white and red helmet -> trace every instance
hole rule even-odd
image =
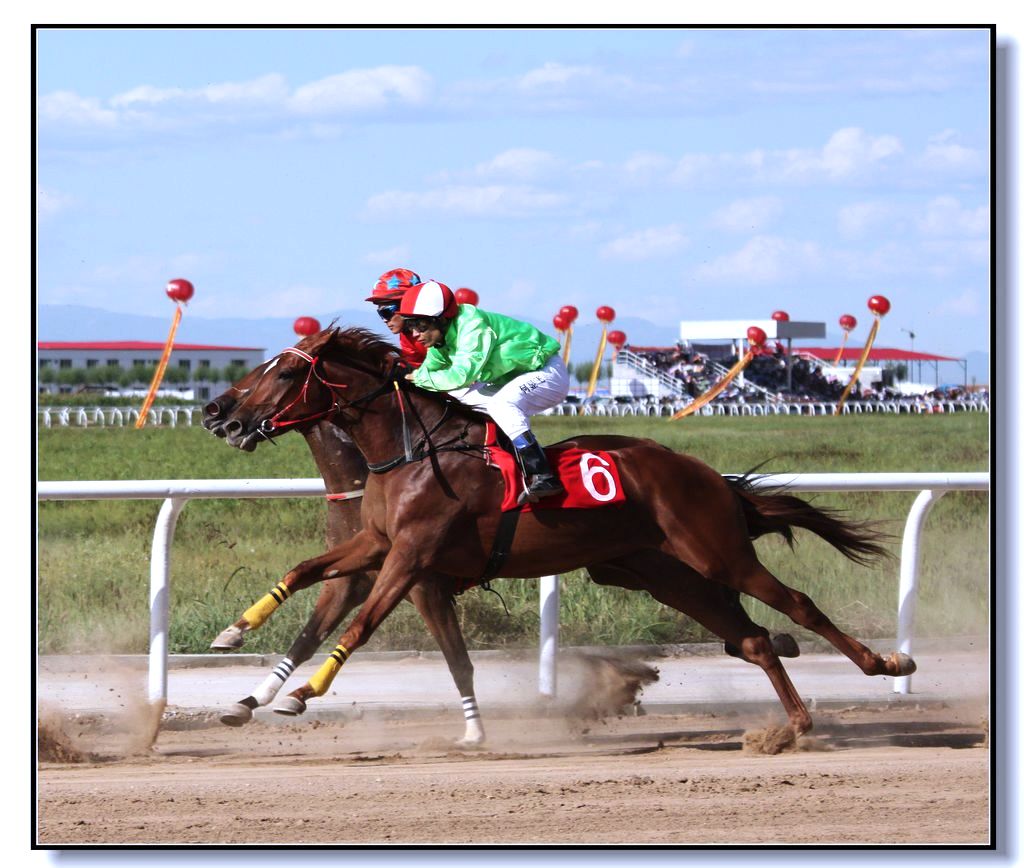
[[[405,317],[416,318],[423,317],[452,319],[458,314],[458,304],[453,293],[448,286],[436,281],[430,280],[408,290],[403,297],[399,313]]]

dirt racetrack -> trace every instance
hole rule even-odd
[[[92,716],[44,719],[41,759],[38,777],[38,843],[44,846],[134,843],[187,844],[229,843],[366,844],[424,843],[729,844],[988,843],[989,833],[989,750],[983,708],[934,704],[817,710],[813,735],[770,756],[755,750],[758,732],[778,716],[648,714],[584,723],[540,715],[489,720],[486,750],[455,750],[449,740],[462,733],[458,715],[376,716],[337,722],[254,723],[230,730],[206,716],[171,715],[152,750],[131,746],[131,734],[117,723]]]

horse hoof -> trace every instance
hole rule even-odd
[[[888,662],[894,667],[896,671],[890,674],[897,676],[908,676],[916,672],[917,666],[913,659],[908,655],[901,652],[894,652],[889,655]]]
[[[220,715],[220,722],[228,726],[239,727],[252,720],[253,716],[252,710],[247,706],[241,703],[236,703]]]
[[[800,649],[795,639],[790,634],[777,634],[771,638],[773,650],[778,657],[792,658],[796,658],[800,656]]]
[[[244,634],[242,630],[233,624],[221,632],[211,644],[210,649],[218,651],[226,651],[235,650],[243,646],[244,640]]]
[[[306,704],[301,700],[292,696],[288,696],[278,705],[273,710],[275,713],[292,717],[301,715],[306,709]]]
[[[482,747],[485,740],[483,735],[475,737],[467,736],[457,740],[453,743],[456,748],[469,749],[474,749]]]

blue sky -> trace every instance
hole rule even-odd
[[[878,344],[909,347],[906,329],[916,332],[915,348],[957,356],[989,347],[989,33],[981,30],[415,29],[375,30],[185,30],[42,30],[37,36],[37,300],[44,304],[85,304],[125,313],[170,315],[162,287],[170,277],[188,277],[197,287],[189,315],[200,317],[321,315],[360,304],[379,272],[398,265],[480,294],[482,307],[547,320],[562,304],[576,304],[588,322],[599,304],[661,324],[682,319],[764,318],[780,307],[795,319],[825,321],[837,341],[839,315],[852,312],[861,324],[851,340],[862,342],[871,323],[865,300],[877,292],[893,301]]]

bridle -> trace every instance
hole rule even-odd
[[[341,411],[356,408],[364,409],[369,403],[394,388],[399,405],[402,423],[403,453],[388,461],[377,463],[368,463],[368,469],[375,474],[385,473],[405,464],[422,460],[441,451],[457,451],[476,450],[480,448],[464,442],[465,431],[453,442],[435,446],[430,438],[444,423],[448,417],[447,405],[438,421],[428,430],[410,401],[408,410],[403,394],[404,384],[393,368],[385,375],[383,384],[358,398],[351,400],[344,398],[337,390],[346,389],[349,385],[329,382],[317,369],[320,356],[313,356],[295,347],[287,347],[281,352],[298,356],[309,364],[309,370],[296,398],[285,407],[260,424],[258,432],[273,443],[270,434],[277,430],[320,420]],[[282,419],[292,407],[306,399],[310,383],[314,378],[330,391],[332,404],[325,410],[295,419]],[[409,409],[424,433],[423,441],[414,448],[407,418]]]

